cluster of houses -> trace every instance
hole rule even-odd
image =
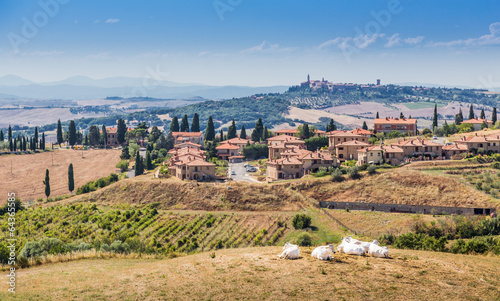
[[[337,130],[326,132],[317,130],[314,135],[328,137],[328,148],[313,150],[308,150],[304,141],[297,137],[298,129],[287,129],[274,131],[275,136],[268,138],[266,142],[269,150],[266,175],[268,180],[289,179],[296,179],[316,171],[322,167],[335,167],[346,161],[355,160],[357,165],[370,164],[383,164],[400,165],[410,160],[435,159],[459,159],[465,153],[474,153],[478,151],[491,152],[500,152],[500,135],[477,135],[462,138],[454,143],[445,145],[419,138],[411,139],[404,139],[389,145],[374,145],[369,142],[376,132],[389,132],[396,131],[408,136],[415,136],[417,132],[417,120],[409,118],[376,118],[374,122],[374,132],[358,128],[350,131],[342,130]],[[206,161],[206,152],[202,148],[204,135],[200,132],[174,132],[175,147],[168,152],[171,156],[168,162],[170,174],[182,180],[207,180],[216,178],[216,165]],[[237,137],[222,142],[216,147],[218,158],[234,163],[241,162],[244,158],[242,154],[245,146],[254,142]],[[474,124],[492,123],[482,119],[472,119],[463,122]],[[113,135],[113,131],[109,131],[107,135]]]

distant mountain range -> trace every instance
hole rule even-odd
[[[201,97],[209,99],[227,99],[235,97],[242,97],[262,93],[275,93],[287,91],[288,86],[249,87],[247,86],[212,86],[208,85],[179,83],[167,81],[155,81],[150,79],[146,81],[142,78],[120,77],[115,77],[100,79],[94,79],[83,76],[79,76],[71,77],[61,81],[36,83],[14,75],[7,75],[0,78],[0,98],[16,98],[49,99],[89,99],[102,98],[110,96],[131,97],[141,96],[145,97],[162,98],[178,98]]]

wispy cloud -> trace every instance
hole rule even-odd
[[[100,23],[100,20],[94,20],[93,24],[94,23],[95,24]]]
[[[64,54],[64,52],[63,51],[59,51],[54,50],[50,51],[40,51],[24,52],[20,53],[20,55],[25,56],[34,56],[43,57],[52,56],[56,56]]]
[[[341,49],[345,49],[353,47],[360,49],[365,49],[370,45],[374,43],[379,39],[385,36],[385,34],[375,34],[371,35],[367,34],[365,35],[359,35],[355,37],[338,37],[334,39],[327,41],[318,46],[321,49],[326,48],[332,46],[336,46]]]
[[[400,40],[399,33],[397,33],[389,37],[387,43],[383,46],[389,48],[395,46],[401,45]]]
[[[409,45],[415,45],[419,44],[423,41],[425,37],[423,36],[419,36],[412,38],[408,38],[404,39],[404,42]]]
[[[120,20],[118,19],[109,18],[111,19],[107,19],[106,22],[107,23],[116,23],[120,22]]]
[[[500,45],[500,22],[496,22],[489,25],[489,29],[490,33],[476,38],[462,39],[454,40],[446,42],[439,42],[431,43],[430,46],[449,46],[447,47],[456,46],[477,46],[496,45]]]
[[[273,53],[290,52],[295,50],[298,48],[290,47],[281,47],[277,44],[273,44],[266,42],[268,41],[263,41],[262,43],[253,47],[246,49],[245,49],[240,52],[247,53]]]

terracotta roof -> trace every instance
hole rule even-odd
[[[172,134],[174,138],[181,137],[199,137],[203,135],[203,133],[201,132],[172,132]]]
[[[298,156],[307,154],[312,153],[312,152],[306,149],[301,149],[295,146],[296,147],[287,147],[285,151],[280,154],[283,156],[287,156],[294,155]]]
[[[417,123],[417,119],[411,118],[405,119],[407,118],[398,119],[400,118],[379,118],[374,120],[374,124],[415,124]]]
[[[413,139],[409,140],[406,140],[400,141],[395,145],[400,146],[443,146],[443,145],[430,141],[425,140],[421,139]]]
[[[333,130],[335,131],[330,131],[326,133],[326,135],[331,136],[336,134],[338,133],[345,132],[347,131],[341,130]]]
[[[229,143],[226,143],[222,144],[216,147],[216,150],[234,150],[239,149],[239,146]]]
[[[285,135],[281,135],[277,136],[271,137],[266,140],[270,141],[290,141],[301,140],[297,137]]]
[[[370,146],[370,144],[363,142],[355,140],[350,140],[352,141],[345,142],[337,145],[337,147],[340,146]]]
[[[494,134],[486,136],[486,139],[490,141],[500,141],[500,134]]]
[[[216,164],[205,161],[203,160],[197,159],[185,164],[188,166],[216,166]]]
[[[351,133],[359,135],[370,135],[374,134],[370,131],[359,128],[355,128],[357,129],[350,131]]]
[[[317,152],[310,152],[310,153],[303,155],[298,158],[301,160],[315,160],[313,159],[320,160],[333,160],[333,156],[327,153]]]
[[[462,144],[448,144],[443,147],[443,150],[447,150],[450,151],[455,150],[462,151],[466,151],[468,150],[467,146],[466,146]]]
[[[461,139],[454,142],[458,143],[485,143],[488,141],[486,137],[483,135],[478,135],[477,134],[474,136],[464,137]]]
[[[365,138],[365,136],[360,135],[352,133],[353,132],[342,132],[338,133],[330,136],[337,137],[350,137],[361,138]]]
[[[278,159],[272,162],[273,163],[280,165],[301,165],[303,164],[301,161],[294,157],[290,157],[292,158],[286,158]]]
[[[174,147],[177,148],[182,148],[182,146],[195,146],[197,148],[201,148],[201,145],[199,144],[193,143],[189,141],[181,143],[175,145]]]
[[[279,134],[293,134],[298,133],[298,129],[281,129],[283,130],[278,130],[274,131],[274,133]]]
[[[471,119],[461,122],[463,123],[478,124],[482,124],[485,120],[487,124],[492,124],[493,122],[489,120],[483,119],[473,118],[475,119]]]
[[[222,144],[228,143],[237,144],[246,144],[251,140],[245,139],[243,139],[239,137],[238,137],[227,140],[219,142]]]
[[[383,150],[386,152],[391,153],[403,153],[404,151],[400,147],[391,145],[389,146],[383,146]]]

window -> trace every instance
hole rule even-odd
[[[378,153],[379,158],[380,157],[380,153]]]
[[[373,153],[370,153],[370,156],[373,157]]]
[[[339,150],[343,150],[344,148],[343,147],[339,147]]]

